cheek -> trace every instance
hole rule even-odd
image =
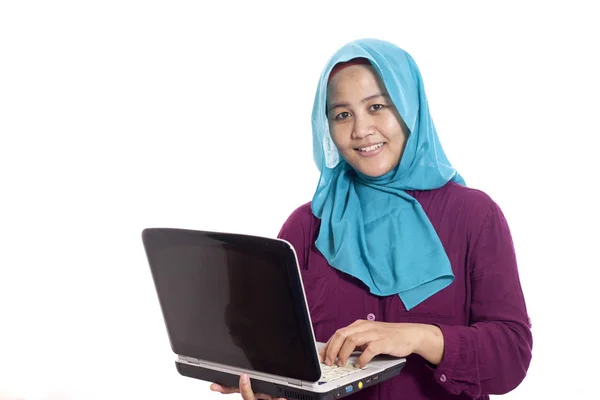
[[[391,121],[386,127],[386,132],[389,140],[390,140],[401,146],[404,142],[406,140],[406,136],[402,128],[397,121]]]
[[[380,121],[381,125],[385,130],[385,134],[389,140],[400,141],[404,141],[405,137],[400,116],[395,113],[392,110],[388,109],[389,112],[385,113]]]
[[[389,126],[386,137],[390,143],[390,149],[393,153],[395,157],[400,157],[403,151],[406,141],[406,137],[404,133],[397,123]]]
[[[350,135],[346,133],[344,127],[337,126],[334,128],[330,126],[330,134],[333,141],[336,146],[342,151],[347,146],[350,141]]]

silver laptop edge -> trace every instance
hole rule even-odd
[[[253,370],[227,366],[227,365],[196,359],[189,357],[178,355],[177,362],[197,367],[203,367],[238,376],[244,372],[251,378],[287,386],[308,389],[314,392],[323,393],[344,386],[350,381],[366,379],[375,375],[374,380],[377,374],[392,366],[405,361],[404,359],[384,360],[380,360],[374,359],[363,369],[351,374],[329,382],[324,383],[304,381],[276,375],[258,372]],[[358,361],[358,356],[351,356],[348,361],[353,362]]]

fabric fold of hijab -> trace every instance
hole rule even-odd
[[[316,245],[332,267],[355,277],[367,285],[372,293],[380,296],[399,295],[406,309],[410,309],[451,284],[454,278],[449,259],[430,221],[418,202],[406,193],[407,190],[429,190],[439,188],[451,181],[464,185],[464,180],[451,165],[442,148],[430,114],[420,72],[412,57],[402,49],[391,43],[375,39],[362,39],[345,44],[329,60],[321,75],[315,98],[312,115],[313,145],[314,160],[321,173],[317,189],[312,200],[312,212],[322,221]],[[330,74],[335,65],[358,58],[366,58],[381,78],[393,103],[410,131],[400,165],[383,176],[373,178],[356,171],[341,157],[331,138],[326,114],[327,86]]]

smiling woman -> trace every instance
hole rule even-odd
[[[450,163],[441,146],[430,114],[420,72],[411,56],[395,45],[381,40],[365,39],[349,43],[336,52],[323,70],[315,99],[312,118],[314,159],[321,173],[317,189],[311,202],[298,207],[285,222],[278,236],[293,244],[297,254],[316,339],[327,343],[320,353],[322,363],[344,365],[354,350],[363,351],[358,362],[362,368],[380,353],[408,359],[401,375],[355,394],[355,400],[392,400],[401,396],[414,400],[439,399],[489,399],[489,395],[509,392],[520,384],[529,369],[533,341],[510,232],[501,210],[491,198],[479,190],[467,188],[463,179]],[[247,380],[240,379],[240,390],[244,399],[269,398],[264,395],[255,396]],[[212,386],[213,390],[229,393],[238,390]]]

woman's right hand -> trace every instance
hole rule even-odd
[[[287,400],[283,398],[274,398],[270,396],[263,394],[254,394],[252,390],[250,381],[248,375],[242,374],[239,381],[239,388],[234,388],[224,387],[215,383],[211,384],[210,389],[217,392],[224,394],[240,393],[243,400]]]

